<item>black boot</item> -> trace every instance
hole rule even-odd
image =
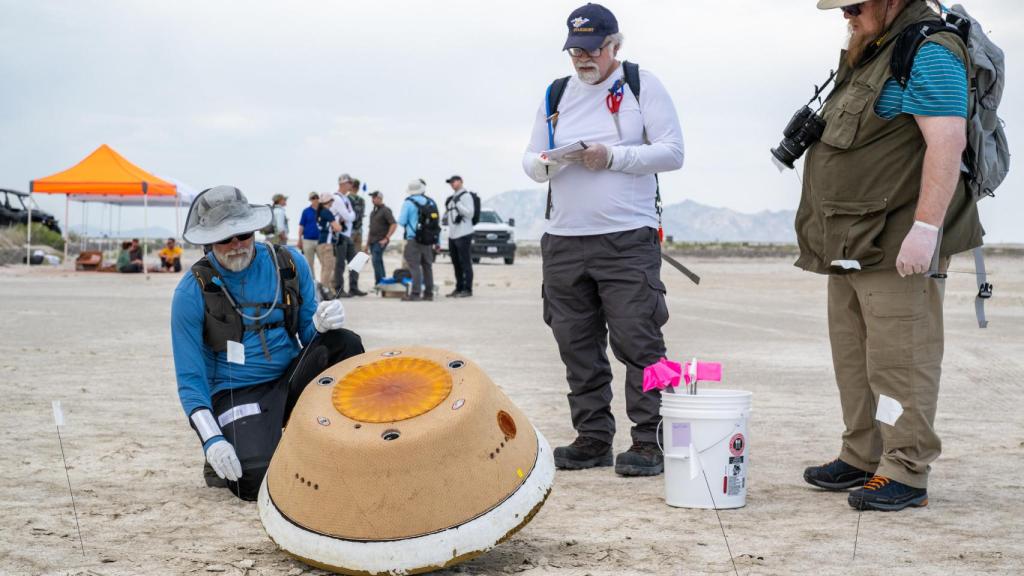
[[[616,473],[625,476],[654,476],[662,474],[664,469],[664,461],[662,452],[655,442],[641,442],[635,441],[629,450],[621,453],[616,457],[615,469]]]
[[[857,468],[848,464],[838,458],[821,466],[812,466],[805,469],[803,477],[806,482],[817,487],[832,491],[839,491],[862,486],[871,478],[872,473]]]
[[[613,458],[611,450],[611,444],[591,437],[579,436],[571,445],[554,448],[554,458],[557,469],[577,470],[601,466],[612,466]]]

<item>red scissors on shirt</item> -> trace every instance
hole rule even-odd
[[[610,112],[614,115],[618,113],[624,94],[624,83],[622,79],[618,79],[609,90],[609,94],[606,97],[606,104]]]

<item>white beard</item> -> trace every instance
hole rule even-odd
[[[239,272],[245,269],[250,263],[254,254],[254,246],[249,246],[230,251],[224,254],[214,253],[219,263],[231,272]]]
[[[577,68],[577,74],[579,79],[586,84],[594,85],[599,83],[600,77],[600,71],[598,67],[589,65]]]

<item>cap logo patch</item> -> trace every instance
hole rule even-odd
[[[590,19],[583,17],[575,17],[571,22],[572,28],[579,28],[590,21]]]

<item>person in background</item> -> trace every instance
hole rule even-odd
[[[314,260],[317,250],[320,234],[317,214],[319,209],[320,195],[315,191],[310,193],[308,197],[310,205],[304,209],[300,217],[298,232],[299,238],[297,243],[297,247],[302,253],[308,265],[310,271],[314,270]]]
[[[425,183],[421,178],[410,182],[407,189],[407,196],[397,221],[404,229],[405,246],[403,252],[404,262],[412,277],[410,293],[403,297],[402,301],[432,301],[434,284],[432,266],[436,245],[436,237],[430,242],[422,242],[416,237],[420,227],[420,208],[424,206],[432,206],[436,215],[436,203],[425,195]]]
[[[454,269],[456,284],[454,291],[446,296],[459,298],[472,296],[473,284],[472,244],[474,231],[473,220],[475,208],[472,194],[464,187],[462,178],[456,174],[445,181],[451,186],[454,193],[446,200],[446,217],[449,224],[449,252]]]
[[[288,220],[286,212],[287,200],[287,196],[280,194],[275,194],[272,198],[272,224],[263,230],[267,241],[277,245],[287,245],[288,235]]]
[[[386,275],[383,259],[384,252],[390,241],[390,238],[397,228],[397,223],[390,208],[384,204],[383,195],[379,190],[369,193],[373,205],[373,209],[370,215],[367,240],[369,244],[364,248],[371,256],[375,278],[375,284],[379,284]]]
[[[116,266],[118,272],[127,273],[140,273],[144,270],[141,258],[133,258],[132,240],[123,242],[117,259]]]
[[[342,226],[337,220],[333,209],[334,197],[331,193],[322,193],[320,197],[320,206],[318,210],[318,229],[320,233],[317,248],[317,253],[321,266],[321,277],[319,288],[322,299],[332,299],[332,293],[330,289],[334,284],[333,279],[336,272],[336,241],[342,230]]]
[[[164,247],[158,253],[161,263],[161,267],[162,271],[168,272],[172,270],[175,272],[181,272],[182,267],[181,262],[181,257],[183,253],[183,249],[177,244],[174,237],[167,239]]]
[[[356,250],[363,246],[363,223],[365,215],[365,201],[363,197],[359,195],[361,185],[361,181],[356,177],[352,182],[352,187],[348,193],[348,197],[354,213],[354,217],[351,237]]]

